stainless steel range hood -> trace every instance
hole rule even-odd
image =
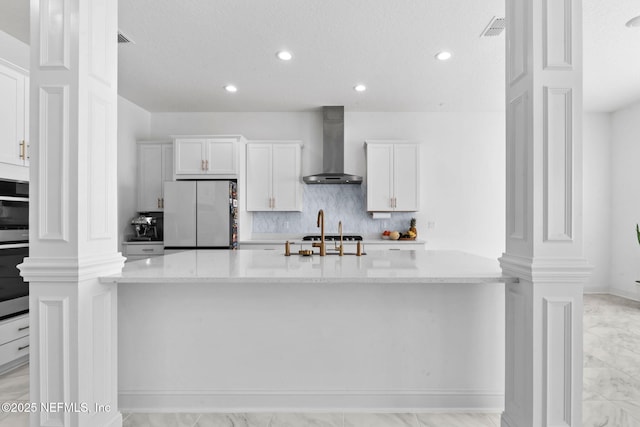
[[[323,173],[303,177],[303,181],[308,184],[362,184],[362,177],[344,173],[344,106],[325,106],[323,109]]]

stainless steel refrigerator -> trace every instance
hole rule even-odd
[[[180,181],[164,182],[164,245],[166,250],[179,249],[213,248],[218,249],[237,249],[238,225],[237,182],[233,181],[220,181]]]

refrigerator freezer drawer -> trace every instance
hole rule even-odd
[[[175,246],[188,246],[193,247],[197,245],[196,221],[197,216],[196,211],[197,207],[196,202],[196,182],[192,181],[177,181],[173,182],[165,182],[164,193],[165,206],[164,211],[164,243],[166,247]]]
[[[230,209],[229,202],[230,194],[229,181],[198,181],[197,186],[197,246],[202,247],[229,247],[230,243]]]

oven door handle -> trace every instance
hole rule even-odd
[[[0,250],[6,249],[23,248],[27,248],[29,247],[29,243],[27,242],[25,243],[18,243],[4,244],[0,244]]]
[[[0,196],[0,201],[7,201],[22,202],[27,203],[29,202],[29,198],[20,197],[6,196]]]

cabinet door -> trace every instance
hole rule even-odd
[[[21,149],[21,143],[26,144],[25,128],[27,121],[27,117],[25,114],[25,98],[26,94],[25,89],[25,75],[0,63],[0,162],[8,163],[18,165],[24,165],[26,156],[26,147]]]
[[[247,144],[246,175],[246,207],[247,211],[267,211],[272,210],[272,190],[271,186],[272,180],[272,147],[268,144]]]
[[[162,184],[163,186],[162,164],[163,146],[160,144],[138,144],[138,157],[137,161],[138,171],[138,200],[137,207],[138,211],[159,211],[162,207]]]
[[[394,210],[399,211],[419,211],[419,146],[416,144],[396,144],[394,152],[394,198],[395,196]]]
[[[272,178],[273,210],[280,211],[302,211],[302,185],[300,182],[300,175],[301,153],[300,146],[296,144],[274,144],[272,150]]]
[[[164,183],[167,181],[172,181],[173,179],[174,156],[173,145],[172,143],[162,144],[162,163],[161,168],[162,172],[161,187],[162,192],[161,197],[161,207],[164,208]]]
[[[232,175],[237,174],[237,158],[236,151],[237,143],[236,139],[212,139],[206,141],[205,146],[205,173],[209,174]]]
[[[206,140],[202,139],[177,139],[175,142],[174,152],[175,158],[175,174],[205,174],[205,157],[204,153]]]
[[[393,144],[368,144],[367,149],[367,211],[392,211],[393,183]]]

